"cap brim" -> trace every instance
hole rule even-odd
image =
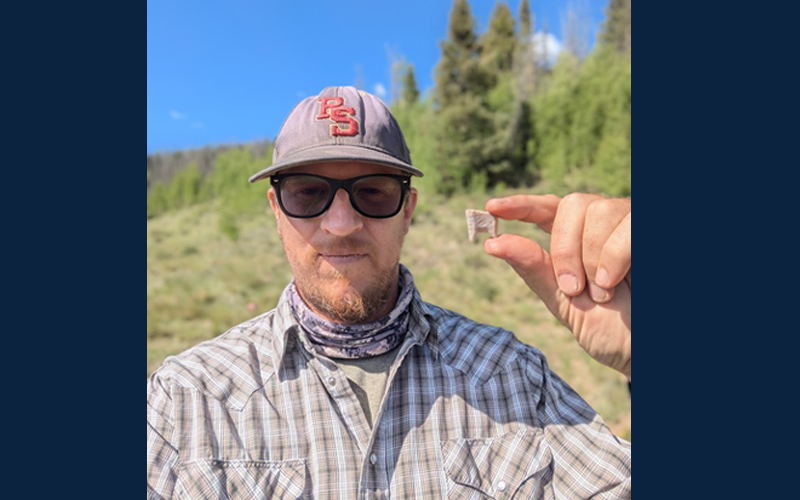
[[[423,173],[411,165],[381,151],[357,146],[339,145],[329,145],[308,149],[287,157],[250,177],[249,182],[255,182],[275,174],[280,171],[291,167],[322,162],[341,161],[357,161],[374,163],[398,169],[418,177],[422,177]]]

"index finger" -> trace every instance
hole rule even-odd
[[[534,223],[549,234],[551,232],[553,224],[561,198],[554,195],[514,195],[506,197],[487,200],[485,207],[488,212],[500,218],[507,220],[517,220]]]

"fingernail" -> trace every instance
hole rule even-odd
[[[596,302],[603,302],[608,300],[608,292],[605,288],[600,287],[594,283],[590,282],[589,285],[589,293],[592,299]]]
[[[605,268],[601,268],[597,271],[595,279],[595,283],[600,286],[606,287],[610,284],[609,281],[609,276],[608,272]]]
[[[568,293],[573,293],[578,291],[579,286],[577,278],[571,274],[565,273],[558,276],[558,281],[559,287],[563,292]]]

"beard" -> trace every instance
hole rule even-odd
[[[389,266],[382,269],[375,259],[377,252],[374,247],[351,237],[339,238],[333,243],[314,247],[301,255],[286,253],[292,270],[297,290],[304,301],[314,312],[335,322],[345,324],[361,324],[374,321],[391,311],[397,296],[396,290],[399,273],[399,253]],[[370,261],[373,269],[368,277],[355,276],[331,266],[324,266],[319,257],[319,253],[365,253]],[[286,242],[279,226],[279,234],[286,250]],[[401,235],[397,248],[401,248],[403,239]]]
[[[346,286],[345,292],[333,293],[326,286],[320,286],[320,279],[316,277],[310,277],[303,273],[295,273],[295,283],[298,291],[305,302],[317,313],[337,323],[350,324],[361,324],[376,320],[383,314],[388,312],[394,304],[389,303],[393,296],[392,289],[398,276],[398,266],[381,272],[361,289],[354,287],[345,276],[338,272],[334,287]]]

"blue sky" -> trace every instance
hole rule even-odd
[[[318,0],[214,0],[147,0],[147,153],[274,139],[285,117],[300,99],[316,94],[328,85],[358,85],[390,102],[391,64],[394,59],[413,64],[419,89],[424,92],[433,86],[435,66],[441,55],[439,42],[445,39],[452,0],[349,0],[337,2]],[[590,47],[603,20],[607,0],[529,0],[535,19],[535,30],[540,33],[547,22],[549,54],[553,54],[563,41],[562,30],[571,5]],[[485,31],[496,0],[469,0],[479,33]],[[516,19],[520,0],[507,0]]]

